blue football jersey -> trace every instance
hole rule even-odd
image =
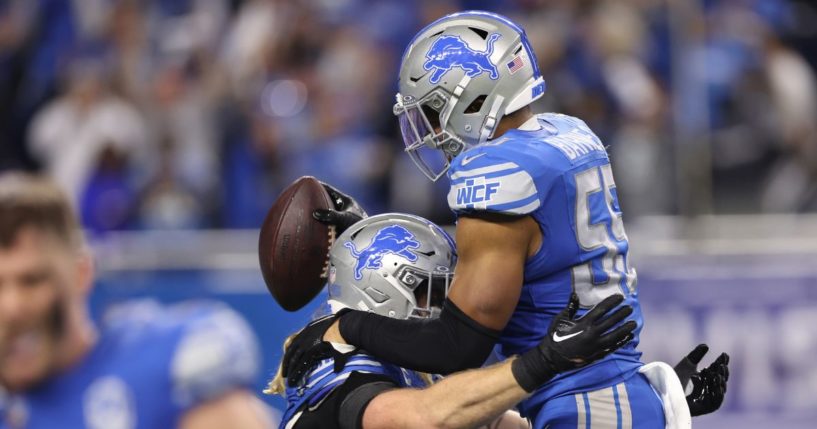
[[[339,387],[355,372],[370,374],[384,375],[390,379],[399,387],[421,388],[426,386],[426,382],[417,372],[405,369],[395,365],[387,363],[373,356],[361,352],[350,357],[340,371],[335,372],[334,360],[330,358],[323,360],[311,370],[300,385],[286,388],[287,407],[278,429],[293,427],[298,420],[303,410],[319,406],[323,400]]]
[[[449,206],[457,215],[481,211],[530,216],[539,224],[543,237],[542,247],[525,263],[524,282],[519,302],[499,341],[499,352],[505,356],[519,354],[537,345],[546,334],[553,317],[567,305],[571,292],[575,290],[582,305],[581,314],[611,294],[623,294],[635,311],[630,318],[638,323],[634,339],[616,352],[587,367],[557,376],[519,407],[524,415],[534,415],[547,399],[561,395],[612,386],[632,376],[640,365],[640,353],[636,350],[642,319],[636,291],[636,275],[628,261],[628,242],[623,225],[610,163],[604,146],[582,120],[565,115],[548,113],[538,115],[519,129],[511,130],[500,137],[462,153],[453,160],[448,175],[451,185],[448,197]]]
[[[174,428],[187,410],[237,387],[250,387],[255,380],[258,367],[257,343],[248,325],[238,314],[219,303],[195,302],[163,308],[153,302],[141,301],[121,307],[112,313],[102,330],[95,346],[79,364],[23,394],[6,396],[0,417],[0,429],[51,429],[55,428],[130,429]]]

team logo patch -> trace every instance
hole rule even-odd
[[[437,84],[444,74],[456,67],[463,69],[468,77],[472,78],[486,72],[492,80],[498,79],[499,75],[496,65],[491,62],[490,58],[494,49],[494,43],[500,36],[497,32],[488,36],[486,51],[478,51],[471,48],[459,36],[449,35],[444,35],[435,40],[426,55],[426,60],[422,67],[428,71],[433,70],[429,80],[433,84]]]
[[[358,251],[352,241],[344,243],[344,246],[349,249],[351,253],[357,260],[354,271],[355,279],[362,280],[362,270],[367,269],[374,270],[382,267],[382,258],[387,255],[392,254],[398,255],[412,262],[417,261],[417,255],[412,252],[412,249],[416,249],[420,247],[420,243],[415,238],[413,234],[405,228],[399,225],[392,225],[379,230],[375,235],[370,244]]]

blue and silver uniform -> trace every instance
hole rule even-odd
[[[536,346],[547,333],[552,318],[566,306],[572,291],[576,291],[585,309],[613,294],[624,294],[626,304],[634,308],[630,319],[637,321],[634,340],[590,366],[558,375],[520,405],[521,413],[535,421],[535,427],[557,427],[561,414],[567,412],[571,423],[563,427],[577,427],[580,421],[590,423],[594,395],[585,392],[608,391],[617,427],[664,427],[660,401],[637,371],[642,364],[636,347],[643,322],[636,289],[636,272],[629,266],[627,237],[624,230],[610,163],[604,146],[582,120],[565,115],[548,113],[538,115],[518,129],[509,131],[500,137],[464,152],[454,159],[448,172],[451,185],[448,197],[449,206],[457,215],[483,211],[515,215],[530,215],[539,225],[543,238],[542,247],[525,263],[524,282],[519,302],[499,341],[499,352],[506,357],[524,352]],[[630,416],[637,426],[628,426],[626,420],[631,410],[621,410],[624,399],[632,403],[634,393],[642,403],[644,393],[657,412],[656,417]],[[563,404],[553,398],[563,398],[568,401]]]
[[[195,302],[164,308],[152,302],[142,301],[121,307],[109,317],[95,346],[79,364],[23,394],[7,396],[0,407],[0,429],[52,429],[56,427],[98,429],[147,429],[176,427],[184,413],[200,404],[236,388],[251,388],[257,374],[258,364],[257,343],[248,325],[238,314],[221,304],[205,302]]]
[[[334,360],[330,358],[321,361],[304,379],[302,383],[297,386],[286,388],[287,408],[281,421],[279,428],[282,429],[294,427],[302,411],[316,408],[334,391],[338,388],[354,373],[381,375],[393,381],[396,387],[402,387],[421,388],[427,385],[417,372],[409,370],[384,362],[373,356],[363,353],[358,353],[348,359],[344,367],[338,372],[334,372]]]

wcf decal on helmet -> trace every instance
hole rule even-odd
[[[429,79],[431,83],[435,84],[439,82],[443,75],[455,67],[459,67],[465,71],[467,76],[473,78],[485,72],[489,73],[490,79],[495,80],[499,78],[499,74],[496,65],[491,62],[490,58],[494,50],[494,42],[501,36],[497,32],[489,36],[487,40],[487,47],[485,51],[478,51],[469,47],[463,39],[455,35],[444,35],[435,40],[426,55],[426,60],[423,66],[424,70],[433,71]]]
[[[420,243],[410,231],[399,225],[391,225],[378,231],[372,239],[371,243],[362,249],[358,251],[355,245],[351,240],[343,244],[357,260],[354,271],[354,276],[356,280],[362,280],[362,270],[367,269],[374,270],[382,267],[382,258],[387,255],[394,254],[402,257],[411,262],[415,262],[418,257],[410,250],[420,248]]]

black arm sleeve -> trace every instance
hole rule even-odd
[[[315,407],[311,409],[305,409],[295,425],[295,429],[337,429],[362,428],[363,413],[371,400],[381,393],[399,387],[388,377],[383,375],[353,372],[345,382],[337,388]]]
[[[398,388],[392,381],[379,381],[361,385],[348,393],[341,403],[338,413],[338,421],[340,429],[362,429],[364,413],[369,403],[377,396],[389,390]]]
[[[500,332],[481,325],[459,309],[454,303],[446,299],[439,319],[418,319],[398,320],[366,312],[352,311],[345,314],[340,318],[339,327],[341,334],[348,344],[352,344],[396,365],[424,372],[439,374],[449,374],[456,371],[479,367],[489,355],[499,336]]]

